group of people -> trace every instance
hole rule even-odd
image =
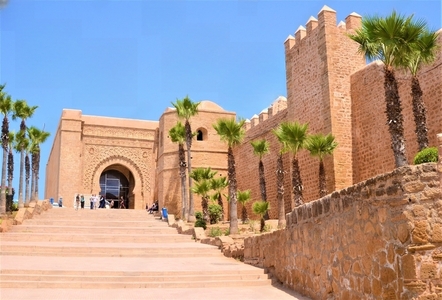
[[[125,203],[124,198],[122,195],[118,201],[119,205],[115,205],[117,201],[112,200],[110,201],[106,200],[104,196],[102,195],[92,194],[89,200],[90,200],[90,209],[105,208],[116,208],[125,209],[126,207]],[[78,210],[80,206],[82,210],[84,207],[85,200],[83,195],[77,194],[76,197],[76,204],[75,209]]]

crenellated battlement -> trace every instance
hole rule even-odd
[[[279,97],[275,99],[273,103],[267,108],[263,110],[258,114],[260,115],[253,115],[251,119],[247,119],[245,122],[244,126],[246,131],[273,117],[281,111],[285,110],[287,107],[287,99],[283,96],[279,96]]]
[[[303,46],[303,39],[316,35],[319,28],[324,35],[327,33],[327,29],[331,27],[337,28],[341,30],[346,33],[360,27],[362,18],[359,14],[353,12],[346,17],[345,21],[340,21],[337,25],[337,18],[336,11],[325,5],[318,14],[318,19],[312,16],[308,20],[305,27],[301,25],[295,32],[294,36],[289,35],[284,43],[286,52],[293,51]],[[310,43],[305,46],[310,47]]]

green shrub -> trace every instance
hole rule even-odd
[[[224,235],[226,236],[230,235],[230,229],[228,228],[224,231]]]
[[[220,219],[221,221],[222,212],[223,214],[222,208],[219,204],[215,203],[213,203],[208,206],[208,210],[209,214],[210,224],[215,224],[219,222]]]
[[[197,219],[194,225],[194,227],[201,227],[205,230],[207,227],[205,220],[201,219]]]
[[[11,211],[18,211],[19,210],[18,205],[18,203],[13,203],[11,209]]]
[[[222,230],[218,227],[211,227],[208,235],[211,237],[213,237],[222,236],[223,234]]]
[[[197,212],[196,210],[195,215],[196,220],[202,220],[203,219],[203,215],[202,212],[198,211]]]
[[[417,153],[414,159],[414,164],[416,165],[429,162],[438,162],[438,149],[435,147],[428,147],[430,148],[426,148]]]

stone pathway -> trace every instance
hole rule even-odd
[[[223,256],[220,251],[215,247],[194,242],[190,236],[177,234],[176,229],[168,227],[166,223],[143,211],[129,210],[92,210],[88,209],[76,211],[68,208],[54,208],[33,219],[26,220],[23,225],[14,226],[12,230],[0,235],[0,299],[151,299],[157,297],[163,299],[224,299],[232,297],[239,297],[245,299],[308,299],[280,287],[273,286],[263,270]]]

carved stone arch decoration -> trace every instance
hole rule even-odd
[[[90,179],[90,183],[91,193],[98,193],[100,190],[100,177],[104,170],[108,167],[112,165],[121,165],[126,168],[131,172],[134,177],[134,183],[133,194],[137,195],[141,195],[141,198],[144,199],[144,194],[143,192],[145,183],[144,180],[143,173],[139,167],[130,159],[122,156],[115,155],[106,158],[102,160],[97,164],[93,170],[92,175]]]

